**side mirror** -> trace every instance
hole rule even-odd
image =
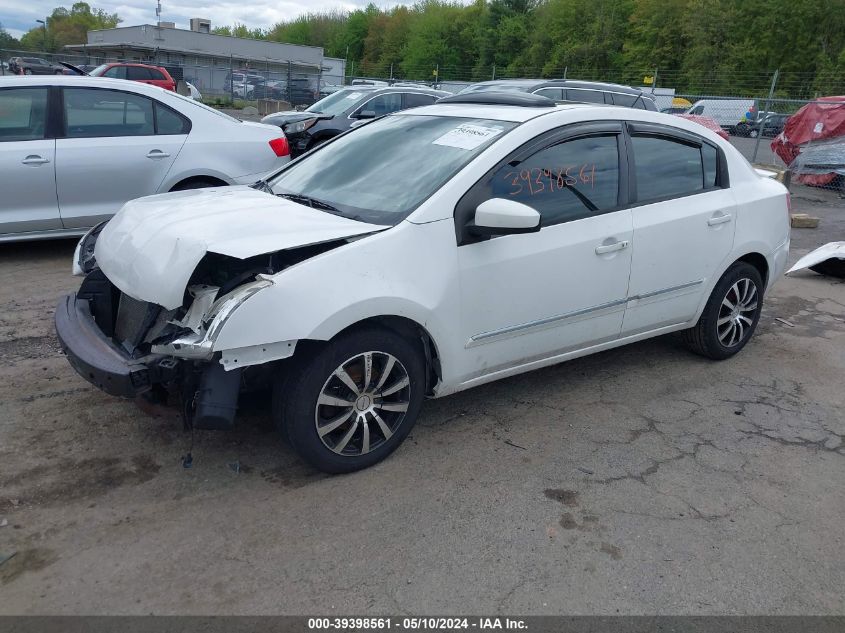
[[[538,232],[541,227],[541,216],[536,210],[529,206],[515,201],[502,198],[492,198],[480,204],[476,209],[474,220],[468,226],[468,231],[474,235],[487,237],[497,235]]]
[[[372,119],[377,117],[376,112],[371,110],[365,110],[357,113],[355,116],[356,119]]]

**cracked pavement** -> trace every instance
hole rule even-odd
[[[5,283],[0,294],[0,555],[16,554],[0,566],[0,613],[241,614],[273,613],[398,614],[514,613],[525,614],[844,614],[845,603],[845,283],[806,272],[781,280],[769,297],[756,335],[740,355],[720,364],[691,355],[671,335],[505,380],[425,404],[417,428],[393,457],[368,471],[330,478],[306,468],[267,428],[267,405],[257,397],[246,402],[236,431],[195,433],[192,469],[182,469],[181,458],[191,445],[175,412],[149,416],[131,403],[107,397],[77,377],[59,352],[52,330],[52,310],[60,294],[78,286],[69,273],[73,242],[4,245],[0,258]],[[845,238],[844,203],[833,194],[798,188],[792,208],[822,217],[819,230],[793,230],[792,261],[821,243]]]

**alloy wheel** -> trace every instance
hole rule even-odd
[[[733,284],[724,297],[720,307],[717,322],[717,332],[720,343],[729,348],[740,344],[750,332],[755,320],[755,314],[758,309],[758,293],[756,285],[751,279],[743,277]]]
[[[348,456],[359,456],[370,452],[389,440],[402,423],[411,400],[410,379],[407,370],[395,356],[384,352],[370,351],[356,355],[344,362],[334,370],[324,384],[318,397],[315,412],[315,424],[318,435],[325,446],[337,454]]]

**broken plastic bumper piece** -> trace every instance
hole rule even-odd
[[[56,330],[60,344],[73,368],[85,379],[105,392],[115,396],[134,397],[150,389],[153,384],[164,382],[175,377],[178,363],[173,359],[162,355],[152,354],[139,358],[133,358],[104,334],[97,325],[91,312],[88,300],[78,298],[74,293],[64,297],[57,306],[55,317]]]

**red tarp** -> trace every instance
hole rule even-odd
[[[770,148],[789,166],[802,151],[802,145],[811,142],[829,140],[838,137],[845,137],[845,96],[830,96],[820,98],[804,106],[788,119],[782,133],[773,140]],[[837,173],[819,174],[801,174],[799,169],[797,179],[802,183],[819,186],[828,184],[837,177]]]

